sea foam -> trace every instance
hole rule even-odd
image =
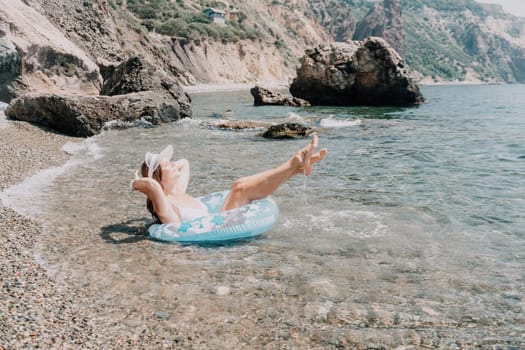
[[[61,148],[64,152],[70,155],[78,155],[85,150],[87,157],[95,160],[99,159],[103,157],[103,153],[101,147],[97,144],[95,136],[80,142],[68,142]]]
[[[43,213],[49,188],[51,187],[56,178],[71,169],[86,162],[86,161],[99,159],[103,156],[102,151],[96,142],[95,138],[89,138],[79,142],[67,142],[62,148],[62,150],[73,157],[62,166],[45,169],[26,179],[22,182],[12,186],[0,193],[0,200],[5,206],[9,207],[23,215],[31,217],[37,216]]]
[[[320,122],[320,126],[322,127],[329,128],[341,128],[357,126],[362,124],[362,119],[344,120],[335,119],[330,117],[331,118],[326,118],[321,120]]]
[[[62,166],[49,168],[41,171],[20,183],[10,187],[0,193],[0,199],[3,204],[8,207],[23,215],[31,217],[37,216],[45,211],[43,207],[48,190],[56,178],[71,168],[82,163],[80,160],[71,160]]]

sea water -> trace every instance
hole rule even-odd
[[[43,196],[23,196],[32,191],[12,189],[2,200],[37,216],[47,229],[39,239],[36,253],[58,280],[70,284],[107,307],[107,318],[133,334],[139,326],[152,327],[165,336],[183,331],[214,344],[307,344],[320,347],[351,342],[392,346],[426,344],[448,347],[452,344],[524,346],[525,326],[525,108],[524,85],[487,85],[483,86],[424,86],[422,91],[428,102],[416,108],[320,107],[254,107],[248,91],[235,91],[192,94],[194,118],[156,127],[109,131],[90,139],[66,146],[74,165],[57,172],[53,182],[37,189]],[[221,246],[183,246],[152,241],[141,235],[150,220],[142,193],[132,192],[129,183],[147,151],[158,152],[171,143],[175,149],[175,157],[189,159],[191,166],[190,194],[199,195],[228,188],[236,178],[263,171],[288,159],[310,140],[269,140],[261,138],[259,129],[237,131],[218,129],[214,124],[225,118],[271,122],[299,122],[315,128],[329,155],[317,165],[306,183],[301,175],[290,180],[273,195],[280,208],[280,219],[273,229],[257,239]]]

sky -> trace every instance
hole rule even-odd
[[[504,9],[512,14],[520,16],[525,17],[525,1],[523,0],[476,0],[477,2],[484,3],[489,3],[498,4],[502,5]]]

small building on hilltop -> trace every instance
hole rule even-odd
[[[226,25],[225,21],[226,15],[225,11],[209,7],[204,10],[203,13],[211,19],[213,23],[215,23],[218,25],[224,26]]]

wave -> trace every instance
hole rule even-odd
[[[49,191],[55,179],[73,168],[86,163],[86,160],[96,160],[103,157],[102,150],[96,141],[96,137],[92,137],[79,142],[68,142],[62,146],[62,150],[73,157],[60,167],[53,167],[42,170],[18,184],[12,186],[4,190],[0,195],[0,201],[6,206],[25,216],[34,217],[39,215],[45,212],[44,208]]]
[[[288,111],[286,120],[289,121],[295,122],[302,123],[306,122],[306,118],[296,113],[292,112],[289,112]]]
[[[41,171],[20,183],[10,187],[0,193],[0,201],[6,206],[25,216],[32,217],[37,216],[44,212],[42,206],[45,202],[48,190],[54,181],[58,176],[64,174],[68,169],[83,163],[79,160],[71,160],[62,166],[49,168]]]
[[[360,119],[345,120],[335,119],[331,117],[323,119],[319,122],[321,127],[330,128],[339,128],[352,127],[357,126],[362,124],[362,120]]]
[[[96,137],[92,137],[84,140],[80,142],[68,142],[62,146],[62,150],[66,153],[73,156],[77,155],[85,150],[86,155],[90,158],[95,160],[99,159],[103,157],[103,153],[101,147],[97,144]]]

